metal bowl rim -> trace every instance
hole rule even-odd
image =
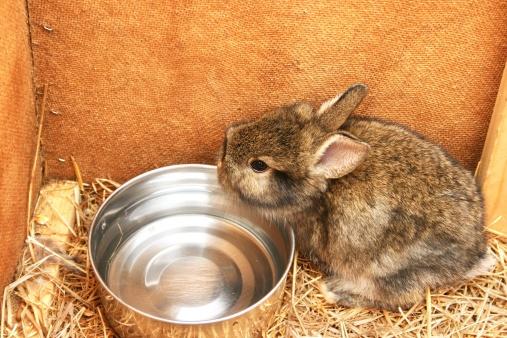
[[[97,225],[97,217],[101,214],[102,210],[106,208],[112,198],[140,180],[150,175],[156,174],[163,171],[181,168],[201,168],[216,169],[216,166],[204,164],[176,164],[155,169],[136,176],[119,186],[102,204],[97,211],[92,221],[88,236],[88,254],[94,274],[103,288],[118,302],[129,309],[145,317],[162,322],[175,325],[185,325],[189,326],[207,324],[213,324],[223,322],[240,317],[253,310],[262,304],[274,294],[285,282],[289,271],[294,261],[295,249],[295,236],[293,230],[290,226],[284,226],[284,230],[288,232],[290,249],[288,263],[281,277],[275,285],[269,292],[256,302],[242,310],[233,314],[219,318],[210,320],[191,322],[187,322],[172,320],[152,315],[144,312],[124,302],[123,300],[110,290],[98,272],[93,258],[91,252],[92,234],[94,229]]]

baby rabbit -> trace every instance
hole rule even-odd
[[[481,194],[471,174],[440,148],[401,126],[374,118],[349,116],[367,93],[366,85],[357,84],[315,109],[308,103],[299,103],[280,108],[256,121],[237,124],[228,128],[218,161],[218,177],[225,190],[255,208],[273,223],[291,225],[295,232],[299,251],[314,262],[326,276],[320,286],[326,300],[348,306],[378,307],[392,310],[409,306],[422,298],[425,288],[452,283],[487,272],[496,262],[488,250],[483,228],[483,210]]]

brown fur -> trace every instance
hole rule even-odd
[[[337,97],[325,103],[320,110],[313,109],[308,103],[299,103],[279,109],[256,121],[239,124],[228,128],[218,163],[219,180],[228,191],[254,207],[273,222],[291,224],[296,234],[299,250],[317,264],[326,276],[323,288],[326,298],[348,306],[381,307],[391,309],[412,304],[421,298],[425,288],[456,282],[467,277],[487,260],[487,247],[483,229],[483,210],[481,194],[471,174],[440,148],[401,126],[380,120],[349,115],[366,94],[366,86],[356,85]],[[355,170],[330,177],[317,170],[323,161],[323,144],[336,134],[347,136],[352,145],[357,144],[348,154],[365,156],[349,157],[354,164]],[[251,170],[248,162],[253,159],[261,159],[271,167],[267,172],[257,173]],[[341,160],[341,155],[332,154],[337,166]]]

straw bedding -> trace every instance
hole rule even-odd
[[[320,275],[307,261],[298,258],[287,281],[283,304],[279,313],[263,336],[270,337],[425,337],[433,336],[480,337],[507,337],[507,237],[489,231],[490,246],[497,260],[496,269],[489,274],[450,288],[428,291],[425,299],[406,311],[392,312],[355,308],[344,308],[326,304],[316,288]],[[30,336],[30,332],[36,332],[34,336],[57,337],[115,337],[105,321],[97,295],[97,283],[92,274],[87,254],[87,233],[92,219],[99,206],[119,184],[109,180],[98,179],[89,185],[79,182],[84,188],[81,205],[75,207],[79,216],[74,230],[76,234],[68,243],[68,251],[57,255],[48,252],[35,262],[29,249],[37,238],[28,238],[22,261],[20,262],[16,279],[5,291],[2,307],[2,337]],[[35,316],[34,308],[42,305],[29,302],[26,297],[25,282],[42,273],[40,267],[46,260],[59,261],[61,273],[58,279],[50,279],[55,286],[54,303],[49,309],[49,316],[46,324]]]

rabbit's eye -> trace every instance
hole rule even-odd
[[[254,172],[261,173],[267,170],[268,168],[268,166],[264,161],[260,160],[255,160],[250,163],[250,165],[251,167]]]

